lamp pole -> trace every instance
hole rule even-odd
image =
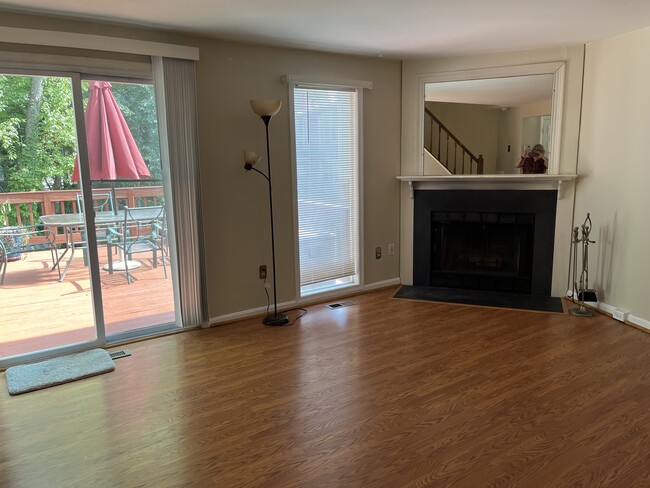
[[[272,182],[269,125],[271,119],[281,108],[281,100],[251,100],[251,106],[257,115],[259,115],[265,124],[266,143],[268,167],[268,175],[266,175],[252,166],[261,159],[253,152],[245,152],[245,168],[248,172],[251,169],[259,173],[267,179],[269,191],[270,224],[271,228],[272,263],[273,283],[273,298],[274,304],[273,313],[266,316],[263,321],[264,325],[277,326],[286,325],[290,322],[286,314],[278,313],[277,306],[277,280],[276,275],[275,252],[274,220]]]
[[[261,117],[265,124],[267,153],[268,169],[269,202],[270,214],[271,237],[272,255],[273,289],[274,305],[274,311],[273,315],[268,315],[263,322],[267,325],[284,325],[289,322],[285,314],[278,315],[277,306],[276,266],[275,261],[275,248],[274,225],[273,200],[272,184],[271,161],[269,135],[269,123],[272,118],[268,114]]]

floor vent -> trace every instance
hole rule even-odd
[[[358,303],[352,300],[346,300],[340,302],[329,304],[326,306],[331,309],[336,309],[344,307],[352,306],[357,304]]]
[[[131,356],[131,352],[125,349],[116,351],[108,353],[110,354],[111,359],[118,359],[126,357]]]

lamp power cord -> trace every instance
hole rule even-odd
[[[281,312],[286,314],[288,312],[297,311],[301,311],[303,312],[299,315],[292,321],[285,325],[294,325],[297,321],[308,313],[307,309],[300,307],[295,308],[289,309]],[[263,284],[267,300],[266,315],[269,315],[270,311],[270,297],[268,289],[268,283],[265,277]]]

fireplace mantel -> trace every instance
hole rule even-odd
[[[411,200],[414,195],[414,190],[445,190],[466,189],[489,190],[558,190],[558,200],[562,198],[561,188],[562,182],[576,179],[578,175],[552,175],[497,174],[493,175],[459,175],[437,176],[397,176],[398,180],[409,184]]]

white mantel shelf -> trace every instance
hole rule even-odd
[[[558,199],[561,199],[561,188],[562,182],[576,179],[578,175],[534,175],[514,174],[510,175],[497,174],[493,175],[460,175],[438,176],[397,176],[398,180],[409,184],[411,199],[414,195],[414,190],[449,190],[460,189],[493,190],[558,190]]]

